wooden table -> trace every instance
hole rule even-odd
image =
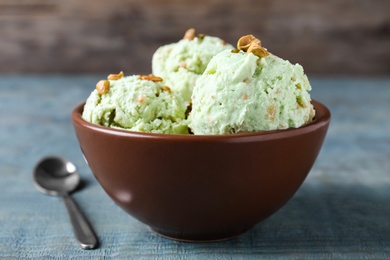
[[[216,243],[185,243],[172,241],[156,235],[145,226],[128,215],[112,202],[98,184],[83,159],[71,124],[70,115],[72,108],[87,97],[94,87],[95,83],[101,76],[17,76],[0,76],[0,258],[11,259],[35,258],[86,259],[390,259],[390,78],[310,77],[313,86],[312,97],[326,104],[332,112],[331,126],[319,157],[308,177],[300,189],[285,207],[250,231],[235,239]],[[84,188],[72,194],[95,228],[102,244],[97,250],[81,250],[74,238],[65,208],[59,198],[46,196],[38,192],[32,184],[32,169],[39,158],[50,154],[62,155],[73,161],[78,168],[84,183]]]

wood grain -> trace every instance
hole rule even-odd
[[[178,41],[188,27],[195,27],[200,32],[221,37],[234,45],[240,36],[250,33],[259,37],[270,52],[303,65],[307,73],[338,74],[390,74],[390,0],[345,0],[341,1],[299,0],[293,1],[273,0],[243,0],[239,1],[225,0],[199,0],[195,1],[163,0],[138,1],[134,0],[85,0],[81,1],[71,0],[0,0],[0,73],[109,73],[124,70],[126,74],[150,72],[150,61],[154,51],[161,45]]]

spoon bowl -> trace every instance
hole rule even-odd
[[[39,161],[35,167],[33,173],[33,180],[35,185],[38,190],[45,194],[58,196],[62,196],[68,212],[76,238],[83,249],[92,249],[98,247],[98,240],[91,226],[74,201],[69,194],[77,188],[80,183],[80,177],[74,164],[62,157],[54,156],[46,157]]]
[[[37,189],[43,193],[56,196],[61,195],[65,193],[71,193],[77,188],[80,183],[80,177],[74,164],[66,159],[61,157],[55,157],[55,156],[43,158],[40,162],[37,163],[33,176],[35,185]]]

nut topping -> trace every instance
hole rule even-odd
[[[252,52],[255,55],[261,58],[269,55],[268,51],[264,48],[260,46],[261,47],[256,46],[252,46],[252,44],[248,49],[248,53]]]
[[[195,37],[195,29],[193,28],[191,28],[186,31],[184,36],[183,39],[188,40],[193,40]]]
[[[186,40],[190,40],[188,41],[194,40],[195,37],[197,37],[199,41],[199,42],[203,42],[202,41],[206,35],[204,34],[197,34],[196,36],[196,30],[193,28],[191,28],[187,30],[184,35],[183,39]]]
[[[238,50],[242,50],[247,51],[253,41],[257,39],[252,35],[245,35],[247,36],[243,36],[238,40],[237,44],[237,48]]]
[[[117,80],[123,77],[124,77],[124,75],[123,71],[119,71],[121,72],[118,74],[109,74],[107,78],[109,80]]]
[[[168,91],[167,92],[171,93],[171,88],[167,86],[163,86],[160,88],[164,91]]]
[[[139,79],[142,80],[147,80],[155,82],[160,82],[164,80],[160,77],[155,76],[151,74],[147,75],[139,75]]]
[[[261,58],[269,55],[268,51],[261,45],[261,41],[253,36],[254,35],[247,35],[240,38],[237,43],[237,51],[242,50],[246,52],[247,53],[252,53],[257,56]]]
[[[197,36],[199,40],[203,40],[206,35],[204,34],[198,34]]]
[[[110,82],[107,80],[100,80],[96,85],[96,89],[99,95],[100,94],[104,94],[108,92],[110,88]]]

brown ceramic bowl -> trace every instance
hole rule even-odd
[[[118,205],[132,216],[149,226],[158,233],[169,238],[191,241],[207,241],[227,239],[238,235],[246,231],[281,208],[296,192],[304,180],[316,159],[326,134],[330,119],[330,112],[323,104],[313,101],[317,116],[313,122],[300,128],[243,134],[198,136],[142,133],[108,128],[88,123],[81,118],[83,103],[76,107],[71,115],[80,146],[88,164],[96,178],[106,192]]]

